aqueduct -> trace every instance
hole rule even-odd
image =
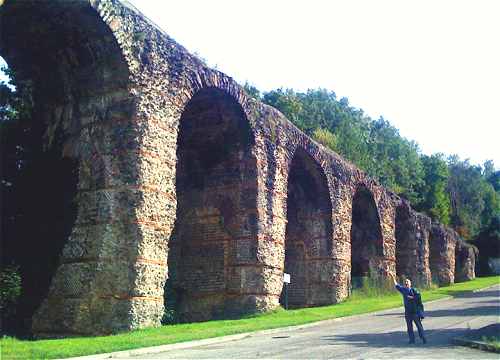
[[[164,310],[164,286],[168,277],[171,291],[176,293],[180,315],[186,322],[269,310],[279,306],[284,271],[291,273],[290,304],[297,307],[330,304],[346,299],[355,278],[368,276],[385,278],[389,272],[411,277],[424,286],[433,278],[442,284],[474,277],[474,253],[455,233],[411,209],[407,202],[366,176],[362,171],[305,135],[276,110],[253,99],[229,76],[207,67],[123,0],[7,0],[0,8],[1,29],[0,52],[21,79],[33,81],[37,116],[45,123],[48,144],[58,130],[64,134],[63,155],[78,162],[77,213],[47,295],[33,317],[33,331],[40,336],[102,334],[158,325]]]

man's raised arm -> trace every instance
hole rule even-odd
[[[397,283],[396,278],[394,274],[390,273],[390,276],[393,282],[396,289],[403,294],[404,294],[403,289],[403,287]]]

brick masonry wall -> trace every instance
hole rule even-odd
[[[416,260],[403,271],[422,274],[423,283],[429,279],[427,233],[430,233],[430,267],[441,283],[453,282],[455,242],[447,229],[435,225],[429,231],[428,218],[410,211],[399,234],[401,248],[396,250],[396,209],[402,200],[341,157],[310,139],[276,110],[247,96],[241,87],[228,76],[209,68],[169,37],[127,3],[114,0],[40,1],[36,0],[8,1],[2,7],[0,51],[14,69],[23,69],[22,76],[33,80],[40,100],[46,102],[47,137],[61,127],[67,136],[65,155],[79,159],[80,165],[77,221],[65,247],[48,296],[34,318],[34,331],[40,336],[80,334],[102,334],[158,325],[163,312],[163,293],[167,276],[184,295],[179,307],[186,320],[202,320],[232,313],[266,311],[279,306],[284,268],[291,268],[298,307],[334,303],[347,298],[351,287],[351,230],[353,226],[353,202],[358,189],[365,189],[371,222],[362,220],[368,212],[360,206],[361,239],[356,248],[363,253],[367,237],[377,249],[367,255],[370,274],[379,278],[396,272],[396,252]],[[249,143],[230,142],[244,133]],[[318,193],[318,199],[307,199],[306,191]],[[190,172],[190,165],[206,170]],[[293,163],[300,153],[299,166]],[[189,130],[188,122],[198,125]]]
[[[458,237],[458,234],[452,230],[447,228],[440,224],[432,223],[429,241],[430,243],[430,254],[429,263],[433,281],[441,286],[455,283],[455,249]]]

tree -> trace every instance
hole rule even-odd
[[[336,150],[337,144],[337,139],[335,135],[329,131],[330,130],[320,128],[316,128],[313,133],[313,139],[322,144],[328,148],[334,151]]]
[[[484,173],[482,167],[478,165],[471,165],[468,160],[461,161],[457,156],[451,156],[448,160],[450,174],[447,188],[450,195],[451,205],[451,224],[465,239],[473,239],[481,230],[481,229],[488,225],[493,217],[500,213],[500,198],[490,182],[484,177]]]
[[[375,160],[372,170],[368,172],[373,176],[377,178],[385,185],[392,189],[397,193],[410,201],[411,203],[416,204],[421,201],[418,189],[422,186],[424,173],[419,153],[418,145],[414,142],[408,140],[400,135],[398,130],[382,117],[377,120],[371,122],[371,127],[370,136],[372,140],[372,144],[370,151]]]
[[[496,192],[500,192],[500,170],[496,171],[495,168],[494,162],[491,160],[487,160],[483,165],[483,175],[486,179],[492,186]]]
[[[257,100],[260,100],[261,98],[261,94],[259,90],[254,86],[247,82],[245,82],[245,84],[243,86],[244,90],[246,91],[249,96]]]
[[[450,223],[451,204],[450,200],[450,196],[447,190],[447,186],[450,174],[449,175],[449,170],[443,154],[435,154],[430,156],[422,155],[421,160],[424,170],[424,181],[420,190],[421,196],[421,200],[417,205],[417,209],[425,212],[433,218],[446,225]]]
[[[491,258],[500,258],[500,214],[491,219],[490,224],[479,233],[474,242],[474,244],[478,247],[479,253],[479,270],[480,274],[490,274],[490,269],[487,261]]]

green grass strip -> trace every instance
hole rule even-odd
[[[372,312],[402,306],[402,299],[398,292],[392,291],[384,295],[366,296],[358,293],[342,303],[322,307],[298,309],[285,311],[281,309],[268,313],[248,317],[236,320],[221,320],[198,323],[170,325],[108,336],[72,338],[48,340],[20,340],[15,338],[7,337],[0,339],[0,359],[43,359],[62,358],[103,353],[203,339],[254,331],[309,323],[329,319]],[[477,289],[483,288],[500,283],[500,276],[493,276],[480,278],[467,282],[455,284],[451,286],[422,291],[423,301],[430,301],[449,296],[456,296]]]
[[[491,336],[489,337],[482,337],[481,340],[482,341],[491,346],[495,348],[497,352],[500,352],[500,336]]]

